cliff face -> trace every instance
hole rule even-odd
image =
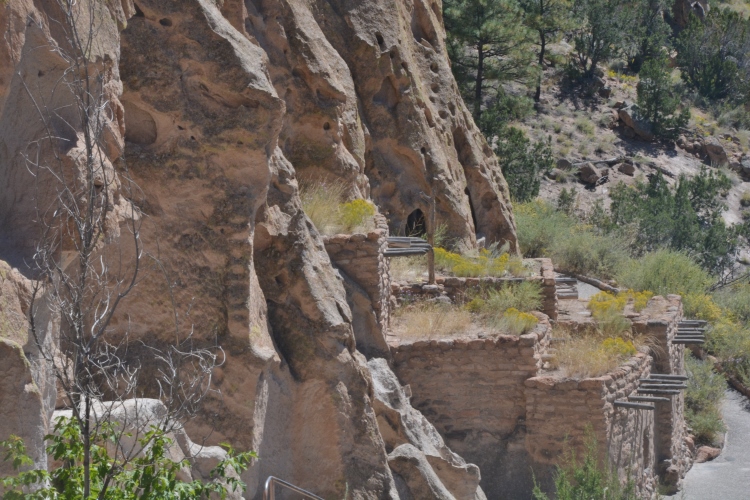
[[[364,357],[357,351],[342,279],[331,265],[318,232],[301,209],[297,177],[343,183],[351,197],[370,197],[386,215],[393,232],[403,231],[408,216],[418,209],[429,214],[429,196],[435,197],[438,223],[447,223],[450,236],[466,249],[476,245],[476,233],[518,248],[507,188],[493,155],[461,101],[449,69],[438,2],[422,0],[157,0],[80,2],[79,25],[97,24],[88,63],[96,69],[98,90],[104,99],[104,135],[96,151],[106,157],[104,169],[131,176],[142,194],[137,196],[120,182],[112,184],[106,231],[108,245],[121,245],[126,260],[130,250],[118,216],[135,203],[142,220],[141,236],[147,253],[158,258],[113,322],[114,328],[155,346],[192,333],[195,342],[222,347],[228,359],[215,375],[218,392],[205,403],[200,418],[188,423],[191,436],[258,450],[261,459],[245,475],[251,498],[267,475],[274,474],[302,485],[315,485],[322,496],[362,498],[399,498],[373,407],[372,380]],[[40,235],[38,209],[52,202],[60,187],[39,166],[57,162],[65,175],[81,177],[82,125],[75,115],[67,115],[73,100],[66,86],[66,33],[55,0],[10,0],[0,11],[0,90],[0,257],[23,269]],[[59,140],[38,142],[52,127]]]

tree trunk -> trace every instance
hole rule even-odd
[[[90,398],[87,393],[84,404],[85,405],[83,427],[82,435],[84,447],[84,456],[83,460],[84,476],[84,485],[83,499],[89,499],[90,495],[90,462],[91,452],[90,429],[90,414],[91,410],[90,403],[91,403]]]
[[[477,70],[475,82],[475,98],[473,115],[476,122],[479,121],[481,114],[482,97],[483,77],[483,68],[484,58],[483,45],[481,42],[477,44],[478,56]]]
[[[536,89],[534,98],[535,102],[539,102],[541,93],[541,83],[543,75],[543,66],[544,58],[546,47],[546,37],[544,32],[540,30],[540,47],[538,63],[539,65],[540,73],[538,77]]]

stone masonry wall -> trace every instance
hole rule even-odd
[[[583,454],[587,429],[591,429],[597,440],[601,459],[607,456],[611,464],[619,471],[622,481],[629,477],[635,482],[641,498],[649,498],[655,490],[654,415],[653,410],[638,410],[615,407],[613,401],[623,399],[638,389],[638,379],[647,377],[651,371],[652,357],[640,352],[627,363],[605,376],[580,380],[538,377],[525,380],[527,409],[526,418],[526,448],[537,471],[537,478],[547,485],[551,484],[550,469],[546,469],[547,477],[543,465],[558,464],[566,448],[576,450],[577,457]]]
[[[676,490],[692,462],[692,455],[688,447],[686,426],[684,418],[685,403],[683,390],[679,394],[669,396],[670,403],[656,403],[655,423],[657,472],[662,478],[662,482]],[[644,312],[659,311],[661,314],[650,314],[650,319],[643,321],[633,321],[633,330],[637,333],[649,336],[655,341],[654,356],[654,373],[678,375],[685,375],[684,359],[685,349],[684,345],[672,343],[683,315],[682,302],[680,296],[670,294],[667,298],[655,297]]]
[[[484,338],[465,338],[417,341],[392,345],[394,371],[402,383],[411,385],[412,405],[423,413],[444,437],[448,446],[469,461],[478,465],[482,472],[482,488],[490,498],[505,498],[510,484],[531,484],[530,469],[523,463],[523,437],[519,442],[517,435],[522,432],[526,406],[524,380],[536,376],[549,341],[549,322],[543,315],[534,331],[520,337],[503,335]]]
[[[389,262],[384,253],[388,246],[388,227],[386,219],[377,213],[375,217],[376,228],[366,234],[340,234],[323,237],[325,248],[333,264],[343,276],[347,297],[353,316],[353,327],[358,349],[367,355],[388,356],[389,352],[385,337],[390,322],[391,290]]]
[[[405,285],[393,284],[392,289],[396,297],[407,294],[414,296],[425,296],[446,295],[454,302],[463,302],[469,291],[473,289],[486,288],[499,288],[511,283],[517,283],[525,281],[537,281],[541,283],[543,300],[542,307],[542,312],[554,321],[558,316],[558,306],[555,282],[555,273],[551,259],[541,258],[539,259],[527,259],[541,263],[539,275],[523,278],[514,278],[484,277],[480,278],[464,277],[436,277],[436,285],[422,284],[409,284]]]

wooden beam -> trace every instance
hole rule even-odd
[[[628,399],[635,402],[672,402],[669,398],[662,397],[646,396],[629,396]]]
[[[618,400],[614,401],[614,407],[621,407],[630,409],[649,410],[655,410],[655,406],[645,404],[629,402],[627,401]]]

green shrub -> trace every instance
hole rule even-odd
[[[563,463],[558,465],[555,477],[555,493],[554,497],[558,500],[636,500],[635,487],[633,480],[628,480],[625,486],[621,485],[616,473],[600,465],[597,441],[590,426],[586,430],[583,460],[579,461],[574,450],[568,449],[564,454]],[[534,500],[549,500],[548,496],[544,493],[535,482],[533,493]]]
[[[195,480],[188,482],[179,479],[182,470],[189,465],[187,458],[176,463],[169,456],[172,443],[165,430],[154,427],[136,437],[143,453],[127,461],[121,454],[111,457],[106,450],[120,439],[122,431],[115,425],[98,421],[91,433],[90,463],[84,464],[85,449],[80,424],[73,418],[57,418],[53,433],[45,437],[47,455],[57,464],[49,472],[45,464],[43,469],[33,470],[34,462],[26,453],[26,448],[22,439],[16,436],[0,443],[0,456],[11,462],[18,475],[0,479],[4,499],[46,500],[51,499],[81,499],[85,487],[90,488],[91,498],[116,498],[120,500],[225,498],[228,493],[245,491],[246,486],[238,477],[258,455],[252,452],[236,453],[227,445],[228,457],[217,462],[210,474],[214,481],[206,482]]]
[[[723,369],[730,374],[735,376],[746,385],[750,385],[750,329],[747,324],[741,324],[725,317],[710,326],[707,332],[707,347],[709,351],[718,357]]]
[[[725,430],[719,409],[726,390],[726,382],[722,376],[715,373],[710,363],[702,361],[688,355],[685,359],[687,374],[689,378],[687,384],[688,388],[685,392],[686,417],[688,424],[692,429],[698,443],[705,444],[714,444],[719,434]]]
[[[552,169],[554,160],[549,140],[532,142],[528,139],[523,131],[514,127],[504,127],[497,131],[497,139],[494,149],[504,176],[508,184],[512,199],[521,202],[529,201],[537,196],[539,192],[541,177],[544,173]]]
[[[605,339],[602,343],[602,348],[612,355],[625,358],[634,356],[638,353],[632,341],[625,340],[619,337]]]
[[[518,277],[528,275],[528,271],[519,257],[509,255],[506,247],[500,248],[481,249],[476,256],[459,254],[437,247],[434,250],[436,268],[456,276],[467,277],[477,277],[490,276],[501,277],[509,274]]]
[[[541,309],[542,305],[542,291],[541,284],[536,281],[525,281],[517,284],[510,284],[496,290],[490,290],[487,295],[482,312],[489,313],[501,313],[512,307],[523,312],[527,312]]]
[[[516,204],[514,213],[516,220],[518,240],[522,254],[528,258],[549,257],[557,241],[566,237],[572,231],[576,224],[574,220],[563,213],[556,210],[550,205],[540,200],[536,200],[531,202],[522,204]]]
[[[750,284],[742,283],[725,288],[714,293],[713,298],[717,305],[728,310],[733,314],[735,318],[746,323],[750,321]]]
[[[637,291],[651,291],[658,295],[677,294],[702,293],[711,282],[710,276],[688,256],[682,253],[669,250],[659,250],[648,254],[638,260],[631,260],[623,265],[617,275],[618,284]]]
[[[613,277],[622,263],[628,260],[629,256],[625,243],[615,236],[606,236],[595,233],[586,226],[579,226],[565,237],[556,241],[551,256],[556,266],[566,271],[605,279]]]
[[[565,188],[562,189],[558,197],[557,204],[557,210],[562,212],[569,216],[572,215],[576,207],[577,199],[577,192],[574,186],[569,191]]]
[[[606,278],[613,277],[618,267],[629,257],[626,245],[616,236],[606,236],[596,233],[591,225],[582,224],[572,217],[556,209],[546,202],[536,200],[528,203],[515,205],[515,210],[518,238],[522,253],[527,257],[548,257],[552,259],[556,267],[569,272]]]

